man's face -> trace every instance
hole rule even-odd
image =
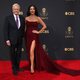
[[[19,15],[20,9],[20,7],[18,6],[13,6],[12,9],[13,14],[18,15]]]

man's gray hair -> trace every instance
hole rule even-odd
[[[18,6],[20,9],[20,5],[18,3],[14,3],[12,6],[13,9],[14,6]]]

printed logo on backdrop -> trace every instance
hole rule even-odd
[[[42,46],[44,50],[44,52],[45,50],[48,56],[48,49],[46,45],[44,43]]]
[[[67,52],[73,52],[74,50],[74,48],[64,48],[64,51]]]
[[[40,17],[44,20],[48,20],[48,13],[46,8],[42,8],[40,13]],[[46,30],[41,33],[49,34],[49,30],[47,28]]]
[[[21,50],[23,53],[25,51],[23,47]]]
[[[73,30],[71,26],[68,26],[65,32],[65,38],[68,39],[73,39],[74,38],[74,34]],[[67,52],[73,52],[74,50],[74,48],[72,47],[68,48],[70,47],[64,48],[64,51]]]
[[[20,10],[19,15],[23,15],[23,12],[21,11]]]
[[[48,19],[48,13],[46,8],[42,8],[40,13],[40,17],[43,19]]]
[[[48,28],[46,29],[42,32],[41,33],[45,34],[49,34],[50,32]],[[39,30],[42,26],[40,25],[38,26]]]
[[[65,38],[74,38],[73,31],[72,27],[70,26],[68,26],[65,32]]]
[[[45,30],[41,33],[49,34],[50,33],[48,29],[46,30]]]
[[[65,12],[65,16],[74,16],[75,14],[75,12]]]

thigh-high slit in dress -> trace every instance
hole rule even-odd
[[[39,40],[39,35],[41,34],[38,34],[32,33],[32,30],[38,30],[38,22],[31,22],[27,20],[26,21],[26,27],[27,27],[25,35],[26,47],[28,55],[29,61],[30,63],[30,57],[29,59],[30,55],[30,47],[33,40],[35,40],[35,45],[36,43],[34,54],[35,58],[34,56],[35,60],[34,59],[35,69],[38,71],[46,70],[45,71],[53,73],[60,73],[61,72],[73,75],[77,75],[80,74],[80,70],[73,70],[65,68],[58,64],[54,61],[50,59],[50,58],[46,53],[43,48]]]

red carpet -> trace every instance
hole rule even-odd
[[[11,65],[10,61],[0,61],[0,80],[80,80],[80,75],[74,76],[62,73],[61,73],[58,75],[49,73],[45,71],[37,72],[37,71],[32,75],[31,76],[30,71],[26,70],[21,72],[19,72],[18,76],[15,76],[12,74]],[[80,70],[80,60],[57,60],[56,62],[64,67],[71,69],[78,70]],[[24,67],[28,65],[28,62],[26,61],[21,61],[20,67],[22,67],[20,68]]]

